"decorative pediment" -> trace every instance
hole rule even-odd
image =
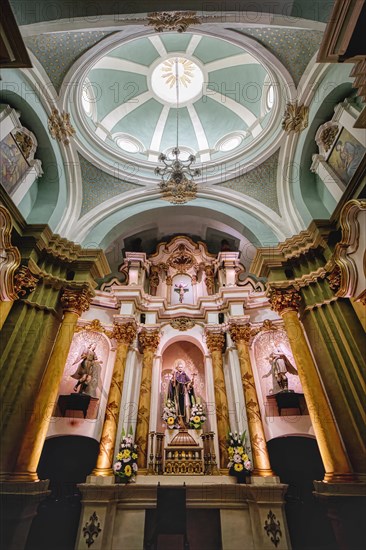
[[[214,264],[216,261],[216,256],[208,252],[206,245],[202,242],[196,243],[188,237],[182,236],[176,236],[168,243],[159,243],[156,253],[149,257],[150,265],[159,266],[160,271],[165,272],[170,271],[170,275],[177,273],[186,273],[190,271],[195,274],[206,265]]]

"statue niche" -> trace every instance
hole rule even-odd
[[[173,277],[172,282],[172,288],[171,305],[183,304],[193,304],[193,296],[192,281],[190,276],[185,274],[180,274]]]
[[[180,341],[172,344],[164,353],[161,386],[160,430],[170,432],[175,429],[199,429],[206,420],[204,405],[206,397],[202,352],[191,342]],[[197,417],[196,412],[201,419],[194,424],[193,419]]]

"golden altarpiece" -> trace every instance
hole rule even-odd
[[[216,255],[210,254],[204,243],[180,236],[158,245],[155,253],[149,256],[141,252],[126,252],[120,276],[97,290],[88,310],[80,316],[72,339],[47,436],[82,435],[100,440],[100,450],[95,469],[80,488],[83,495],[83,506],[76,548],[85,548],[85,533],[97,523],[104,527],[94,540],[93,548],[113,548],[122,536],[130,548],[142,547],[146,512],[152,506],[157,484],[172,486],[187,485],[187,508],[219,508],[223,547],[233,549],[232,530],[238,531],[238,549],[244,536],[255,547],[272,548],[271,537],[277,536],[278,548],[290,548],[283,505],[286,487],[272,471],[266,443],[270,438],[293,433],[315,434],[305,402],[301,376],[296,368],[282,369],[287,388],[281,387],[273,356],[282,355],[291,366],[296,364],[282,318],[271,307],[262,282],[254,277],[247,277],[238,252],[225,250]],[[115,482],[113,467],[122,433],[131,431],[138,446],[138,474],[126,493],[126,486]],[[246,444],[252,469],[244,484],[238,484],[236,476],[229,476],[227,439],[229,431],[247,434]],[[85,350],[93,350],[97,373],[95,381],[82,389],[78,366]],[[204,420],[194,427],[195,407],[198,403]],[[281,394],[289,400],[279,405],[275,397]],[[82,397],[87,400],[86,408],[77,403]]]

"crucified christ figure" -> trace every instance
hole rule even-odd
[[[175,288],[174,291],[178,293],[179,293],[179,302],[182,303],[183,303],[185,293],[189,291],[188,287],[187,289],[188,283],[184,284],[181,281],[179,284],[175,284]]]

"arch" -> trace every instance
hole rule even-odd
[[[256,249],[261,244],[256,235],[240,222],[220,212],[214,212],[206,208],[193,206],[193,204],[179,206],[179,218],[177,214],[177,208],[172,205],[164,210],[164,216],[161,216],[161,210],[153,208],[146,212],[138,213],[113,227],[106,235],[101,243],[101,248],[105,249],[112,271],[115,264],[121,263],[121,249],[132,250],[126,247],[129,239],[140,237],[144,240],[144,252],[151,253],[158,243],[177,234],[182,234],[205,241],[209,247],[215,245],[212,239],[215,235],[220,235],[224,238],[235,239],[237,250],[241,253],[240,260],[248,270]],[[213,253],[217,253],[219,249],[209,249]]]
[[[207,355],[207,351],[200,340],[195,336],[186,332],[183,333],[175,334],[169,337],[168,337],[167,341],[163,343],[159,352],[162,356],[166,350],[172,345],[178,342],[189,342],[193,344],[201,351],[203,355]]]
[[[33,521],[26,544],[25,550],[45,550],[49,548],[74,548],[81,510],[81,495],[78,490],[76,484],[85,482],[87,476],[92,470],[95,465],[99,449],[99,443],[94,439],[82,436],[61,436],[46,439],[37,471],[40,479],[50,479],[51,494],[40,503],[37,514]]]
[[[300,102],[306,101],[309,106],[309,123],[307,129],[298,136],[289,135],[285,147],[290,151],[292,147],[295,153],[286,155],[288,166],[288,191],[304,223],[304,227],[308,226],[312,219],[328,219],[335,208],[336,203],[329,193],[320,179],[310,171],[312,154],[317,152],[315,137],[318,127],[332,117],[336,104],[349,95],[352,89],[352,80],[349,76],[351,68],[346,64],[329,67],[325,72],[323,78],[319,80],[316,87],[309,81],[308,85],[309,89],[304,89],[303,97],[299,98]],[[304,100],[311,93],[311,100]]]
[[[286,511],[291,540],[293,548],[308,548],[321,547],[333,548],[337,547],[328,519],[318,500],[313,495],[313,479],[322,480],[324,475],[324,469],[315,438],[307,436],[289,436],[274,438],[267,442],[268,451],[272,468],[280,478],[282,482],[288,484]]]
[[[211,210],[214,218],[217,212],[221,212],[245,226],[258,240],[260,245],[265,246],[275,245],[280,241],[285,239],[290,233],[284,220],[270,209],[257,201],[231,191],[216,188],[209,191],[202,191],[192,203],[192,208],[201,207]],[[139,192],[133,191],[110,200],[95,208],[82,218],[71,228],[67,238],[80,242],[85,246],[94,247],[100,247],[105,237],[113,227],[125,222],[131,217],[139,213],[148,211],[153,208],[158,208],[162,210],[161,214],[164,215],[163,210],[171,205],[161,199],[156,191],[149,191],[145,190]],[[179,207],[176,207],[179,214]]]
[[[22,124],[35,134],[38,144],[36,155],[42,162],[43,175],[34,183],[18,206],[20,211],[29,223],[46,223],[54,230],[63,213],[67,203],[66,178],[66,173],[63,159],[58,142],[52,139],[47,131],[48,121],[48,116],[46,108],[39,99],[39,92],[36,88],[36,83],[22,71],[8,70],[6,74],[6,79],[0,93],[0,101],[9,105],[20,112]]]

